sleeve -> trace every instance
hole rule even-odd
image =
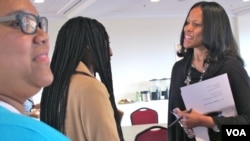
[[[234,117],[213,117],[214,121],[220,129],[222,124],[250,124],[250,101],[249,103],[250,95],[250,86],[249,77],[243,65],[236,59],[232,59],[228,61],[227,61],[224,66],[219,73],[221,74],[223,73],[227,73],[228,75],[230,84],[234,99],[235,105],[237,110],[238,116]]]
[[[185,109],[185,106],[181,96],[180,87],[184,85],[185,75],[186,62],[182,61],[176,62],[173,67],[172,70],[170,86],[169,98],[168,117],[168,125],[173,122],[176,118],[174,115],[169,112],[170,111],[177,107],[183,110]],[[168,140],[173,141],[185,140],[187,138],[185,133],[182,128],[179,124],[176,124],[169,128],[171,128],[172,129],[168,129]]]

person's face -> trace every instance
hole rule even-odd
[[[197,7],[191,10],[189,15],[188,15],[186,23],[184,27],[184,42],[183,44],[185,48],[196,48],[202,46],[202,32],[203,26],[202,15],[202,11],[200,7]]]
[[[48,56],[49,48],[48,34],[37,27],[37,33],[31,35],[25,34],[21,31],[19,26],[18,26],[12,22],[0,22],[0,67],[1,65],[0,74],[0,95],[4,95],[9,97],[18,99],[20,102],[24,102],[24,100],[38,92],[42,87],[47,86],[53,81],[53,77],[52,73],[50,69],[50,60]],[[37,16],[38,12],[30,2],[30,0],[0,0],[0,18],[7,16],[16,14],[21,11],[33,14]]]

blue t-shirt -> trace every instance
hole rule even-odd
[[[0,141],[70,141],[70,139],[65,136],[55,129],[46,124],[41,121],[32,118],[25,115],[17,114],[10,111],[0,106],[0,133],[1,133],[0,137]]]

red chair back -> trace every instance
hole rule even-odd
[[[167,138],[168,134],[167,129],[166,127],[158,126],[154,126],[150,127],[142,131],[136,135],[135,140],[136,141],[167,141]]]
[[[131,113],[130,119],[131,117],[131,123],[132,125],[147,124],[158,123],[158,115],[157,111],[154,110],[149,108],[143,107],[144,108],[140,108]]]

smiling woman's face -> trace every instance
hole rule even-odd
[[[185,25],[184,28],[184,34],[185,32],[184,39],[184,44],[183,44],[185,48],[194,48],[202,46],[202,32],[203,26],[202,15],[202,11],[200,7],[195,7],[197,8],[192,9],[189,14]]]
[[[1,65],[0,74],[0,97],[6,97],[14,99],[21,103],[38,92],[42,87],[47,86],[53,81],[53,76],[50,69],[50,60],[48,56],[49,48],[49,43],[48,34],[43,31],[39,28],[37,28],[37,33],[30,35],[23,33],[18,25],[14,20],[9,22],[0,22],[0,67]],[[38,16],[37,10],[34,7],[30,2],[30,0],[5,0],[0,2],[0,18],[11,15],[15,15],[21,12],[31,13]]]

